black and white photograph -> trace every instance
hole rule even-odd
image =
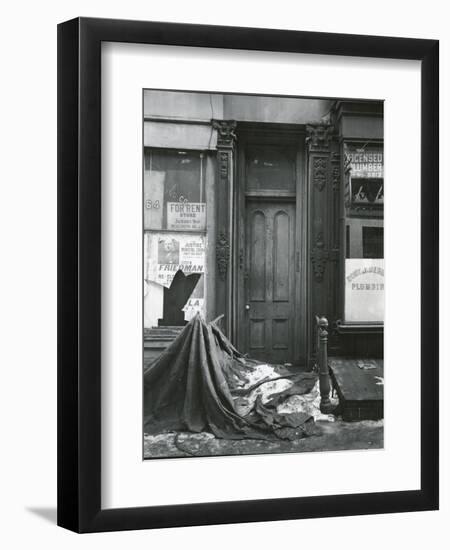
[[[450,38],[446,5],[442,0],[404,4],[385,0],[366,5],[357,0],[309,2],[213,2],[209,0],[24,2],[5,4],[2,40],[2,246],[2,465],[2,549],[28,549],[42,541],[47,550],[109,549],[286,550],[331,546],[333,550],[388,550],[395,540],[414,550],[447,540],[450,515],[450,404],[449,334],[450,208]]]
[[[280,96],[143,89],[143,216],[143,459],[174,458],[384,449],[384,356],[383,351],[385,295],[384,236],[384,101],[372,99]]]

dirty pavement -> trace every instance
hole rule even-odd
[[[144,458],[228,455],[340,450],[347,449],[371,449],[383,447],[383,421],[343,422],[338,413],[338,399],[331,397],[336,407],[335,414],[322,414],[320,410],[320,396],[318,374],[282,365],[274,365],[258,362],[240,354],[218,328],[212,323],[207,324],[198,316],[189,323],[171,346],[152,364],[144,369]]]

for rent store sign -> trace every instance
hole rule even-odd
[[[167,228],[171,230],[190,231],[203,231],[206,227],[206,203],[180,202],[167,202]]]

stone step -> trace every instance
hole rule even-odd
[[[384,364],[383,359],[376,359],[344,358],[330,357],[328,362],[331,373],[332,383],[338,394],[342,412],[343,421],[377,420],[384,417]]]

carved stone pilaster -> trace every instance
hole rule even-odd
[[[331,170],[332,188],[334,192],[338,192],[340,188],[340,155],[337,153],[333,153],[331,157]]]
[[[226,281],[230,256],[230,246],[229,239],[228,235],[226,231],[222,229],[219,233],[217,238],[216,247],[216,253],[217,265],[219,276],[222,281]]]
[[[233,153],[236,140],[236,121],[226,120],[212,120],[212,127],[217,131],[217,183],[215,191],[216,197],[216,248],[215,246],[217,271],[216,288],[216,308],[218,313],[224,315],[224,323],[225,331],[230,335],[231,327],[232,308],[231,299],[230,270],[230,262],[232,251],[232,227],[230,227],[231,211],[231,199],[233,191]]]
[[[307,134],[306,141],[310,153],[312,152],[329,151],[330,142],[334,132],[334,126],[328,123],[320,122],[320,123],[308,125],[306,127]]]
[[[310,273],[309,287],[310,299],[310,314],[314,316],[319,312],[325,315],[331,319],[335,318],[339,296],[338,291],[340,285],[338,284],[340,235],[341,174],[341,160],[339,152],[338,132],[330,117],[319,122],[310,124],[306,126],[307,136],[308,179],[310,218],[311,222],[308,253]]]
[[[333,268],[335,277],[338,276],[338,272],[337,267],[339,259],[340,235],[340,227],[339,223],[340,217],[340,203],[341,199],[340,195],[341,185],[341,155],[335,150],[331,155],[331,187],[333,192],[332,194],[329,212],[331,217],[330,221],[331,229],[330,245],[332,248],[330,252],[330,259],[334,264]],[[336,310],[339,306],[338,299],[338,293],[335,291],[336,303]]]
[[[236,129],[236,121],[232,120],[212,120],[212,125],[215,130],[217,130],[217,148],[233,148],[236,137],[235,131]]]
[[[325,246],[323,234],[321,231],[316,236],[311,252],[311,258],[313,269],[313,273],[314,277],[317,282],[322,282],[323,280],[326,263],[329,257],[329,253]]]
[[[228,179],[229,175],[229,152],[227,151],[219,151],[217,156],[219,177],[221,181],[225,181]]]
[[[225,121],[212,120],[212,126],[217,132],[217,152],[218,170],[219,178],[223,184],[228,181],[230,174],[230,169],[231,153],[234,147],[236,136],[235,132],[236,126],[236,121],[224,120]]]
[[[327,177],[327,157],[317,156],[313,158],[312,174],[313,184],[316,189],[320,192],[324,189],[326,183]]]

